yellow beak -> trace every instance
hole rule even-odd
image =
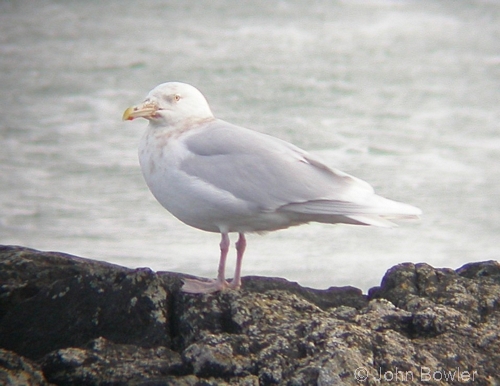
[[[148,119],[153,118],[155,114],[159,109],[156,103],[148,102],[141,105],[133,106],[130,107],[125,110],[122,117],[123,120],[132,120],[136,118],[140,118],[140,117]]]

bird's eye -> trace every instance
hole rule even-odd
[[[177,102],[181,99],[181,96],[179,94],[175,94],[174,97],[174,101]]]

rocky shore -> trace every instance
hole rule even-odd
[[[453,384],[500,385],[500,265],[494,261],[467,264],[458,270],[434,268],[426,264],[400,264],[390,269],[383,278],[381,285],[364,294],[356,288],[348,287],[314,290],[279,278],[244,277],[242,290],[206,295],[193,295],[180,292],[182,274],[127,268],[59,253],[37,251],[21,247],[0,246],[0,385],[289,385],[390,385]]]

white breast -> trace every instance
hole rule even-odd
[[[195,156],[186,147],[183,140],[191,134],[187,133],[177,137],[163,133],[161,135],[150,128],[144,135],[139,145],[139,159],[143,175],[148,186],[155,197],[167,210],[180,220],[189,225],[207,231],[215,232],[228,231],[259,231],[282,228],[291,225],[288,216],[270,213],[261,213],[250,203],[234,196],[229,192],[218,188],[208,182],[192,176],[181,170],[179,166],[186,158]]]

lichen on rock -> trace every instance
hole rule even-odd
[[[434,268],[426,264],[404,263],[389,269],[379,287],[372,288],[366,296],[358,289],[346,287],[317,290],[276,278],[245,277],[241,291],[224,291],[216,294],[194,295],[181,292],[183,274],[163,272],[155,273],[148,269],[132,269],[58,253],[42,252],[20,247],[2,246],[0,253],[0,383],[36,385],[267,385],[348,385],[371,384],[454,384],[469,383],[487,385],[499,383],[500,353],[499,325],[500,265],[493,261],[469,264],[457,270]]]

